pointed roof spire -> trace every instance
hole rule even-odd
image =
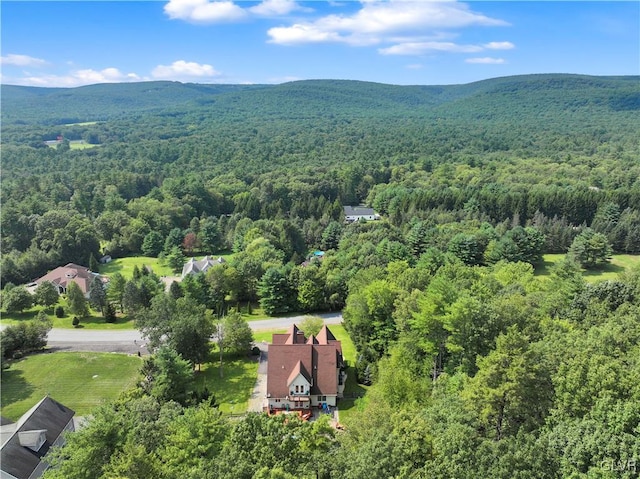
[[[297,336],[299,332],[297,325],[293,324],[289,327],[287,333],[289,336],[285,342],[285,344],[295,344],[296,342]]]
[[[322,329],[320,331],[317,336],[318,345],[319,344],[328,344],[329,341],[336,341],[336,339],[332,332],[330,331],[326,325],[323,325]]]

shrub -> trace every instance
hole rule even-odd
[[[259,356],[260,354],[260,349],[256,346],[254,346],[251,351],[251,354],[254,356]]]
[[[76,316],[74,316],[72,321],[72,325],[76,328],[79,326],[80,322],[79,318]]]
[[[47,335],[51,328],[51,322],[47,320],[46,321],[37,320],[22,322],[16,325],[6,327],[0,334],[0,342],[2,345],[2,354],[3,358],[18,358],[19,353],[23,355],[26,353],[44,348],[47,343]]]
[[[63,306],[57,306],[55,309],[55,314],[57,318],[60,318],[64,317],[65,313],[64,308]]]

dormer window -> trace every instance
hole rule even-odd
[[[19,441],[21,446],[26,447],[36,452],[38,452],[42,446],[46,441],[46,430],[33,430],[31,431],[24,431],[18,433]]]

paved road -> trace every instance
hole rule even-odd
[[[251,329],[255,331],[270,329],[285,329],[294,323],[300,323],[306,316],[297,316],[291,317],[275,318],[249,322]],[[334,324],[340,324],[342,321],[342,312],[334,312],[332,313],[327,313],[317,314],[313,315],[323,318],[324,322],[329,325]]]
[[[72,329],[58,329],[54,328],[49,333],[48,338],[49,342],[76,342],[80,343],[103,342],[112,342],[110,343],[143,341],[141,334],[138,330],[94,330]],[[296,316],[253,321],[249,322],[251,329],[255,331],[273,329],[287,329],[291,324],[300,322],[305,316]],[[323,318],[326,324],[338,324],[342,322],[342,313],[326,313],[317,315]]]
[[[106,351],[135,353],[139,351],[145,355],[144,340],[139,330],[94,330],[72,329],[53,329],[49,332],[48,339],[49,346],[57,350],[73,350]],[[300,322],[305,316],[296,316],[253,321],[248,323],[254,331],[273,329],[287,329],[291,324]],[[326,313],[317,315],[323,318],[326,324],[338,324],[342,322],[342,313]]]

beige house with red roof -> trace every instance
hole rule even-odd
[[[342,397],[345,377],[343,370],[343,362],[341,344],[325,325],[317,335],[306,338],[296,325],[292,325],[286,334],[274,334],[268,352],[267,381],[267,406],[270,411],[285,410],[305,410],[319,406],[336,406],[338,398]]]
[[[44,281],[48,281],[52,283],[57,287],[59,294],[65,294],[67,290],[67,286],[72,282],[76,282],[85,296],[88,296],[91,283],[95,277],[100,277],[100,275],[91,271],[87,268],[73,263],[70,263],[64,266],[59,267],[51,271],[42,277],[35,280],[34,283],[38,285]]]

